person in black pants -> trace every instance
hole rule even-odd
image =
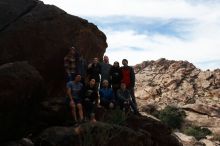
[[[119,67],[119,62],[115,61],[113,65],[110,69],[109,76],[110,74],[110,78],[112,85],[112,87],[115,97],[117,96],[117,91],[120,87],[122,75],[121,74],[120,65]]]
[[[96,103],[98,96],[98,92],[95,86],[95,79],[91,79],[89,82],[89,84],[87,85],[82,89],[81,96],[83,99],[83,103],[85,111],[85,117],[89,119],[90,119],[90,121],[94,122],[96,121],[95,116],[95,106],[98,104]]]
[[[87,74],[89,80],[94,79],[95,79],[96,83],[96,85],[95,85],[97,89],[97,91],[100,83],[100,81],[101,67],[98,61],[98,58],[94,57],[96,58],[93,58],[93,62],[92,63],[88,65]]]
[[[135,104],[132,99],[130,92],[127,88],[126,90],[126,84],[122,82],[120,88],[119,90],[118,88],[117,95],[117,96],[119,103],[121,109],[127,108],[127,106],[128,104],[130,108],[130,105],[135,114],[139,114],[139,113]]]

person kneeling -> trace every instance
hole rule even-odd
[[[85,117],[89,119],[91,123],[92,122],[96,122],[95,115],[95,107],[97,104],[96,102],[98,97],[98,93],[97,89],[95,85],[96,83],[95,79],[91,79],[89,82],[89,84],[83,88],[82,93],[83,100],[83,104],[85,108]]]
[[[100,105],[108,109],[111,108],[109,109],[113,109],[115,106],[115,101],[113,92],[112,88],[110,88],[108,87],[109,83],[108,80],[103,80],[102,85],[104,87],[99,90],[100,100]]]
[[[117,90],[117,95],[119,104],[121,109],[125,109],[127,111],[130,107],[130,105],[135,114],[139,114],[139,113],[136,106],[135,105],[132,100],[131,95],[128,89],[126,89],[126,84],[122,82],[120,86],[120,89]]]

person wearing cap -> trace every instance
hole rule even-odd
[[[128,61],[127,59],[123,59],[122,62],[123,66],[119,69],[121,69],[122,80],[120,81],[126,84],[126,87],[130,92],[132,99],[133,103],[137,106],[137,105],[134,93],[135,80],[135,76],[134,69],[130,66],[128,66]]]
[[[75,78],[73,78],[77,72],[77,65],[79,58],[79,54],[76,49],[75,47],[70,47],[68,52],[66,56],[64,58],[64,65],[66,77],[66,81],[68,82],[73,80]]]

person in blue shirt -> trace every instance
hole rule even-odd
[[[100,105],[108,109],[111,108],[111,109],[115,107],[115,103],[114,94],[112,88],[109,88],[109,84],[108,80],[103,80],[102,85],[104,87],[99,90],[100,100]]]
[[[67,84],[67,97],[68,95],[67,101],[70,107],[71,111],[71,113],[75,121],[76,122],[77,122],[76,107],[77,107],[80,120],[78,121],[82,121],[83,119],[83,114],[82,103],[81,105],[82,100],[80,95],[83,85],[80,81],[81,81],[81,75],[77,74],[76,75],[73,81],[69,81]]]

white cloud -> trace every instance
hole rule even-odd
[[[190,3],[185,0],[42,0],[46,3],[55,4],[68,12],[74,15],[85,16],[106,16],[119,15],[140,16],[149,17],[170,18],[199,18],[205,15],[210,15],[214,14],[219,16],[219,3],[201,3],[194,5]]]
[[[110,63],[116,60],[120,61],[124,58],[129,59],[129,64],[133,65],[141,62],[145,60],[154,60],[163,57],[163,58],[179,60],[187,60],[193,63],[199,67],[204,69],[211,68],[211,69],[220,68],[219,55],[220,57],[220,43],[219,39],[220,35],[220,1],[216,0],[196,0],[198,1],[190,0],[43,0],[45,3],[54,4],[63,9],[70,14],[82,17],[92,17],[122,16],[131,17],[133,16],[144,17],[148,19],[155,18],[162,20],[176,19],[183,20],[190,20],[195,24],[185,27],[179,26],[180,30],[188,30],[187,38],[183,39],[173,36],[169,36],[161,33],[147,34],[149,33],[140,34],[133,29],[114,30],[108,27],[107,30],[104,26],[102,29],[106,35],[109,46],[106,53],[110,58]],[[145,50],[134,51],[133,48],[142,48]],[[113,17],[108,21],[116,21]]]
[[[191,40],[184,40],[179,38],[156,34],[152,36],[135,34],[135,32],[131,31],[116,32],[108,30],[104,30],[110,40],[108,40],[110,48],[107,50],[106,55],[110,56],[110,61],[111,63],[115,61],[120,61],[124,58],[128,59],[130,65],[134,65],[143,61],[150,60],[156,60],[160,58],[165,58],[175,60],[186,60],[193,63],[198,67],[204,69],[209,69],[207,68],[213,69],[217,66],[212,66],[208,64],[201,64],[201,62],[205,62],[209,60],[215,60],[219,61],[220,49],[214,45],[220,46],[220,44],[217,39],[215,40],[208,40],[202,36],[201,37],[197,36],[197,37]],[[132,47],[143,48],[145,50],[136,51],[132,50]],[[215,65],[219,65],[219,63],[212,63]]]

